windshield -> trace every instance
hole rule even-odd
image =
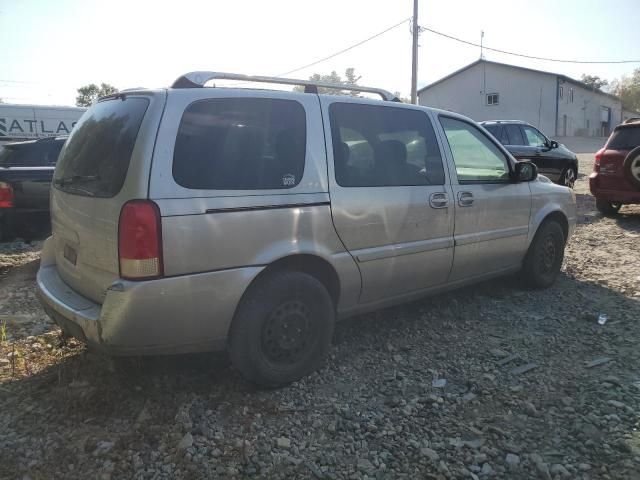
[[[630,150],[640,145],[640,127],[627,127],[614,130],[614,131],[608,143],[607,148],[611,149]]]
[[[59,154],[63,144],[63,140],[56,140],[54,141],[37,142],[17,144],[10,144],[0,147],[0,167],[5,167],[26,166],[30,167],[37,166],[51,166],[55,165]]]
[[[54,187],[66,192],[81,195],[103,197],[112,197],[119,192],[124,182],[139,129],[149,103],[149,99],[119,97],[97,103],[86,112],[75,127],[61,153],[54,177]]]

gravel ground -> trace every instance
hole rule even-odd
[[[330,359],[321,371],[283,390],[260,391],[243,381],[221,356],[203,355],[113,360],[88,351],[74,340],[61,345],[56,328],[48,321],[36,302],[33,286],[40,244],[0,245],[0,325],[4,325],[0,353],[0,477],[21,479],[76,478],[270,478],[361,479],[369,478],[482,479],[638,479],[640,468],[640,352],[636,346],[640,337],[640,264],[637,257],[640,233],[640,207],[624,207],[617,219],[601,218],[588,192],[583,174],[576,187],[581,222],[568,247],[562,276],[555,287],[538,293],[524,290],[511,277],[343,322],[338,326]],[[581,154],[581,174],[589,173],[594,156]],[[600,313],[609,316],[605,326],[596,322]]]

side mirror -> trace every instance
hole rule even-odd
[[[531,162],[525,161],[520,161],[516,163],[514,177],[515,181],[520,182],[528,182],[532,181],[536,179],[538,174],[537,166]]]
[[[555,149],[559,147],[559,145],[557,141],[553,140],[551,140],[549,144],[549,145],[551,149]]]

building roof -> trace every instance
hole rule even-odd
[[[621,100],[617,96],[604,92],[598,89],[594,90],[591,86],[567,76],[566,75],[523,67],[499,62],[490,61],[483,59],[479,59],[439,79],[432,83],[425,86],[418,90],[418,94],[434,86],[443,82],[452,77],[477,65],[482,63],[506,67],[543,74],[554,76],[568,83],[572,83],[585,89],[593,91],[599,94],[604,95],[617,100]]]

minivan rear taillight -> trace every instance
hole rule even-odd
[[[161,228],[161,219],[158,207],[154,202],[147,200],[134,200],[128,202],[122,207],[119,220],[118,244],[119,252],[120,276],[125,279],[134,280],[141,280],[159,277],[163,275]]]
[[[12,187],[8,183],[0,182],[0,208],[9,208],[13,207],[14,196]]]

